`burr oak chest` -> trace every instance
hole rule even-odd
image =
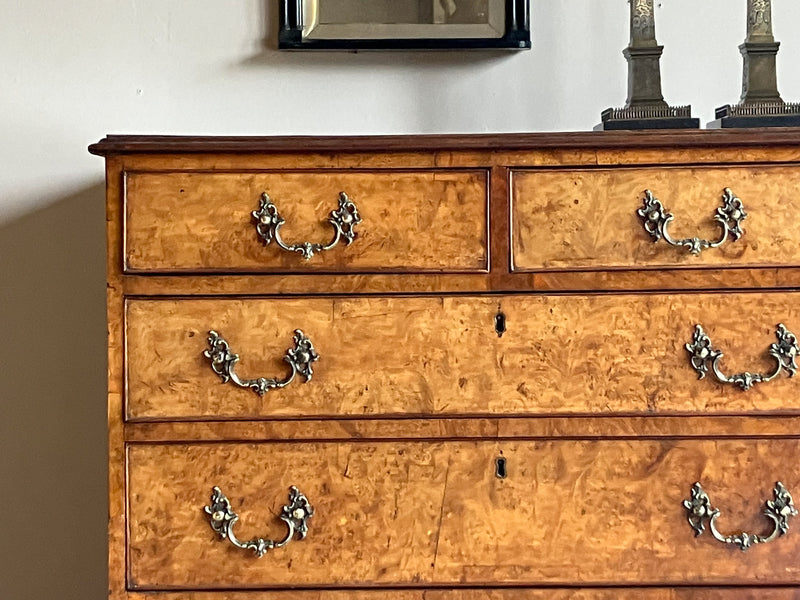
[[[740,599],[788,600],[800,596],[800,535],[792,493],[800,489],[800,381],[795,376],[800,324],[800,223],[796,218],[800,165],[800,130],[346,137],[216,137],[108,136],[89,149],[107,160],[109,386],[109,597],[113,600],[636,600]]]

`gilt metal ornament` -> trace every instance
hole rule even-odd
[[[362,222],[357,206],[344,192],[340,192],[338,208],[330,213],[328,221],[334,229],[333,239],[327,244],[320,243],[302,242],[295,244],[286,244],[280,234],[280,229],[287,221],[280,215],[276,206],[265,191],[260,200],[259,209],[251,213],[256,225],[257,234],[267,246],[274,240],[280,248],[289,252],[299,253],[307,260],[311,259],[315,254],[333,249],[343,239],[348,246],[358,237],[354,228]]]
[[[716,526],[716,520],[721,514],[719,509],[713,507],[709,497],[700,483],[695,483],[690,492],[690,498],[683,501],[683,505],[687,512],[687,520],[697,536],[703,535],[707,524],[713,537],[722,543],[736,546],[744,552],[754,545],[768,543],[787,533],[789,525],[789,518],[798,514],[794,506],[792,497],[781,482],[777,482],[773,491],[775,500],[766,500],[764,514],[775,524],[772,532],[765,536],[743,532],[731,535],[724,535],[719,532]]]
[[[294,331],[294,347],[287,350],[283,360],[291,367],[291,373],[282,379],[261,377],[253,379],[241,379],[235,372],[234,368],[240,359],[239,355],[232,352],[228,342],[219,334],[215,331],[209,331],[208,342],[209,348],[203,352],[203,356],[210,359],[212,369],[221,379],[223,383],[231,382],[236,385],[243,388],[250,388],[260,396],[273,389],[278,389],[288,386],[299,373],[307,382],[311,380],[313,375],[313,363],[317,361],[319,357],[311,341],[300,329]]]
[[[789,377],[793,377],[797,370],[796,358],[800,350],[797,337],[782,324],[778,324],[776,332],[777,343],[773,343],[767,352],[776,361],[776,370],[770,374],[753,373],[747,372],[731,375],[725,375],[720,368],[720,362],[724,354],[713,346],[709,337],[705,332],[701,325],[696,325],[692,342],[685,345],[692,368],[698,373],[698,379],[703,379],[710,371],[720,383],[734,385],[743,390],[748,390],[756,384],[769,382],[776,378],[785,371]]]
[[[644,192],[643,206],[636,212],[642,219],[643,227],[655,242],[662,240],[672,246],[686,248],[692,255],[699,255],[702,250],[719,247],[727,241],[730,236],[734,242],[742,237],[741,222],[748,217],[741,200],[734,194],[730,188],[725,188],[722,195],[722,206],[717,209],[713,220],[720,224],[722,231],[720,239],[716,241],[711,241],[695,237],[683,239],[673,239],[668,231],[668,227],[675,217],[672,213],[667,211],[662,204],[649,189]]]
[[[305,495],[300,492],[296,487],[292,486],[289,491],[289,503],[283,507],[279,517],[287,526],[288,530],[286,536],[281,540],[275,540],[259,538],[248,541],[240,541],[233,532],[233,528],[240,516],[232,510],[230,502],[218,487],[213,487],[210,505],[204,507],[204,511],[208,515],[211,527],[223,540],[228,539],[235,547],[245,550],[252,550],[257,557],[262,557],[270,550],[283,547],[295,538],[301,540],[307,536],[308,530],[308,521],[314,514],[314,510]]]

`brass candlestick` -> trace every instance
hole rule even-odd
[[[776,58],[781,43],[775,41],[773,33],[772,6],[771,0],[747,0],[747,36],[745,42],[739,46],[743,59],[742,95],[739,104],[720,107],[716,111],[716,119],[708,127],[723,128],[770,127],[783,126],[800,126],[800,103],[785,103],[779,94],[777,85]]]
[[[699,128],[699,119],[691,118],[691,106],[671,107],[664,100],[661,88],[660,59],[664,48],[657,44],[655,32],[655,21],[654,0],[630,0],[630,45],[622,52],[628,63],[628,96],[625,107],[620,109],[610,108],[601,113],[602,122],[595,129],[602,130]]]

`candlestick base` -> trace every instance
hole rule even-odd
[[[660,129],[697,129],[701,126],[699,119],[691,117],[691,106],[684,106],[674,107],[653,105],[655,106],[637,106],[622,108],[609,108],[601,113],[601,123],[594,127],[594,131],[631,130]]]
[[[792,127],[800,127],[800,103],[770,102],[757,102],[755,103],[744,103],[736,105],[727,105],[716,109],[715,113],[716,119],[706,126],[713,129],[730,128]]]

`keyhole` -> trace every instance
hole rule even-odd
[[[494,319],[495,323],[495,331],[500,338],[506,331],[506,317],[502,311],[499,310]]]
[[[507,473],[506,458],[502,457],[498,457],[496,460],[496,477],[500,479],[504,479],[507,477]]]

